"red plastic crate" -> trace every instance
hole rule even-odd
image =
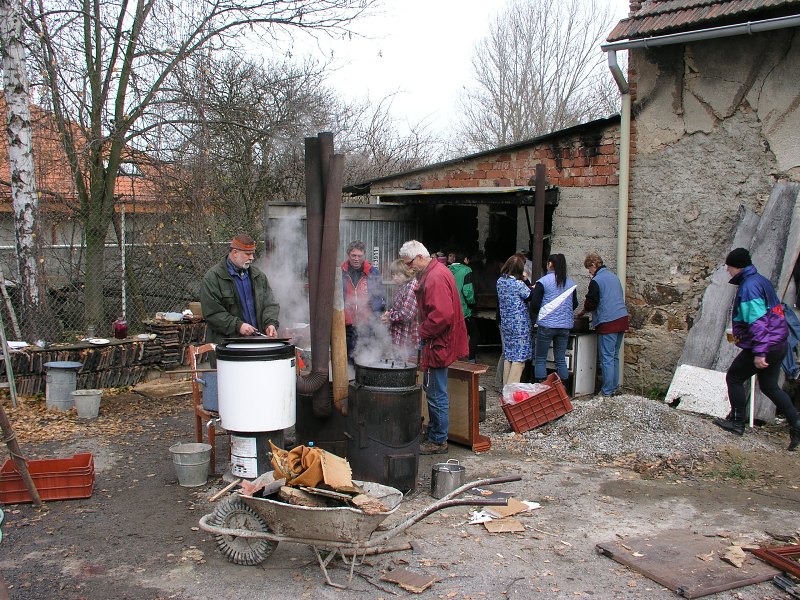
[[[70,458],[33,460],[28,461],[28,468],[42,500],[57,500],[87,498],[92,495],[95,479],[93,456],[91,453],[80,453]],[[7,504],[20,503],[33,501],[12,459],[8,459],[0,470],[0,502]]]
[[[516,404],[501,404],[502,408],[511,427],[517,433],[522,433],[554,420],[572,411],[571,402],[562,382],[556,373],[552,373],[542,382],[550,387],[546,390]]]

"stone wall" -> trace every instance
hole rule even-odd
[[[626,384],[643,391],[669,384],[710,275],[730,249],[740,204],[760,214],[776,180],[800,180],[800,113],[797,108],[800,77],[800,45],[791,30],[631,52],[631,81],[634,85],[634,128],[629,229],[627,292],[634,330],[626,338]]]

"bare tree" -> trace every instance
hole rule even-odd
[[[461,132],[465,149],[483,149],[516,142],[601,116],[602,111],[607,110],[608,100],[603,97],[599,78],[609,76],[602,68],[603,55],[597,47],[612,24],[612,16],[608,7],[583,0],[566,0],[559,2],[544,0],[511,0],[504,10],[493,21],[488,36],[476,45],[472,62],[475,80],[462,99]]]
[[[376,102],[364,101],[343,105],[336,116],[336,129],[339,133],[337,141],[341,150],[347,154],[345,170],[345,184],[350,184],[419,167],[434,159],[438,152],[438,143],[433,133],[428,130],[424,123],[400,123],[392,115],[393,93]]]
[[[34,340],[42,338],[47,339],[56,334],[55,323],[48,306],[40,243],[39,201],[36,188],[29,95],[29,84],[23,35],[22,0],[0,0],[0,43],[2,47],[2,61],[5,99],[7,107],[7,125],[8,147],[11,176],[11,190],[17,252],[18,278],[25,318],[22,322],[24,335]]]
[[[222,48],[237,49],[248,36],[258,35],[261,44],[272,44],[282,30],[300,28],[311,31],[342,32],[373,0],[187,0],[180,2],[166,0],[31,0],[26,17],[28,26],[35,32],[39,43],[37,72],[41,72],[67,156],[80,204],[80,217],[86,237],[85,316],[87,322],[103,322],[104,243],[116,208],[115,180],[128,149],[140,145],[143,134],[164,124],[165,119],[176,118],[175,114],[163,109],[165,87],[174,84],[177,70],[193,57]]]
[[[201,166],[202,176],[208,183],[202,203],[222,220],[222,231],[227,234],[243,227],[250,228],[254,234],[262,230],[260,221],[264,201],[270,199],[299,199],[302,189],[298,195],[293,166],[295,156],[303,156],[303,136],[326,127],[332,112],[333,96],[324,85],[324,66],[311,61],[299,63],[246,60],[230,55],[223,59],[206,61],[202,68],[180,73],[176,104],[190,118],[184,127],[174,129],[181,142],[181,161],[183,165]]]

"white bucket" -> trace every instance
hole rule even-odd
[[[102,396],[102,390],[96,389],[87,389],[83,390],[71,391],[71,397],[79,418],[88,419],[93,419],[98,417]]]
[[[210,463],[211,445],[206,443],[181,443],[175,444],[169,448],[173,460],[180,485],[184,487],[196,487],[206,484],[208,478]]]

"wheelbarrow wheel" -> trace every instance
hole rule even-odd
[[[218,548],[230,562],[241,565],[250,566],[259,564],[272,554],[277,546],[277,542],[261,538],[249,538],[231,535],[216,535],[215,540]],[[241,529],[266,533],[270,532],[268,525],[260,515],[244,503],[237,495],[229,497],[216,508],[211,523],[216,526],[228,529]]]

